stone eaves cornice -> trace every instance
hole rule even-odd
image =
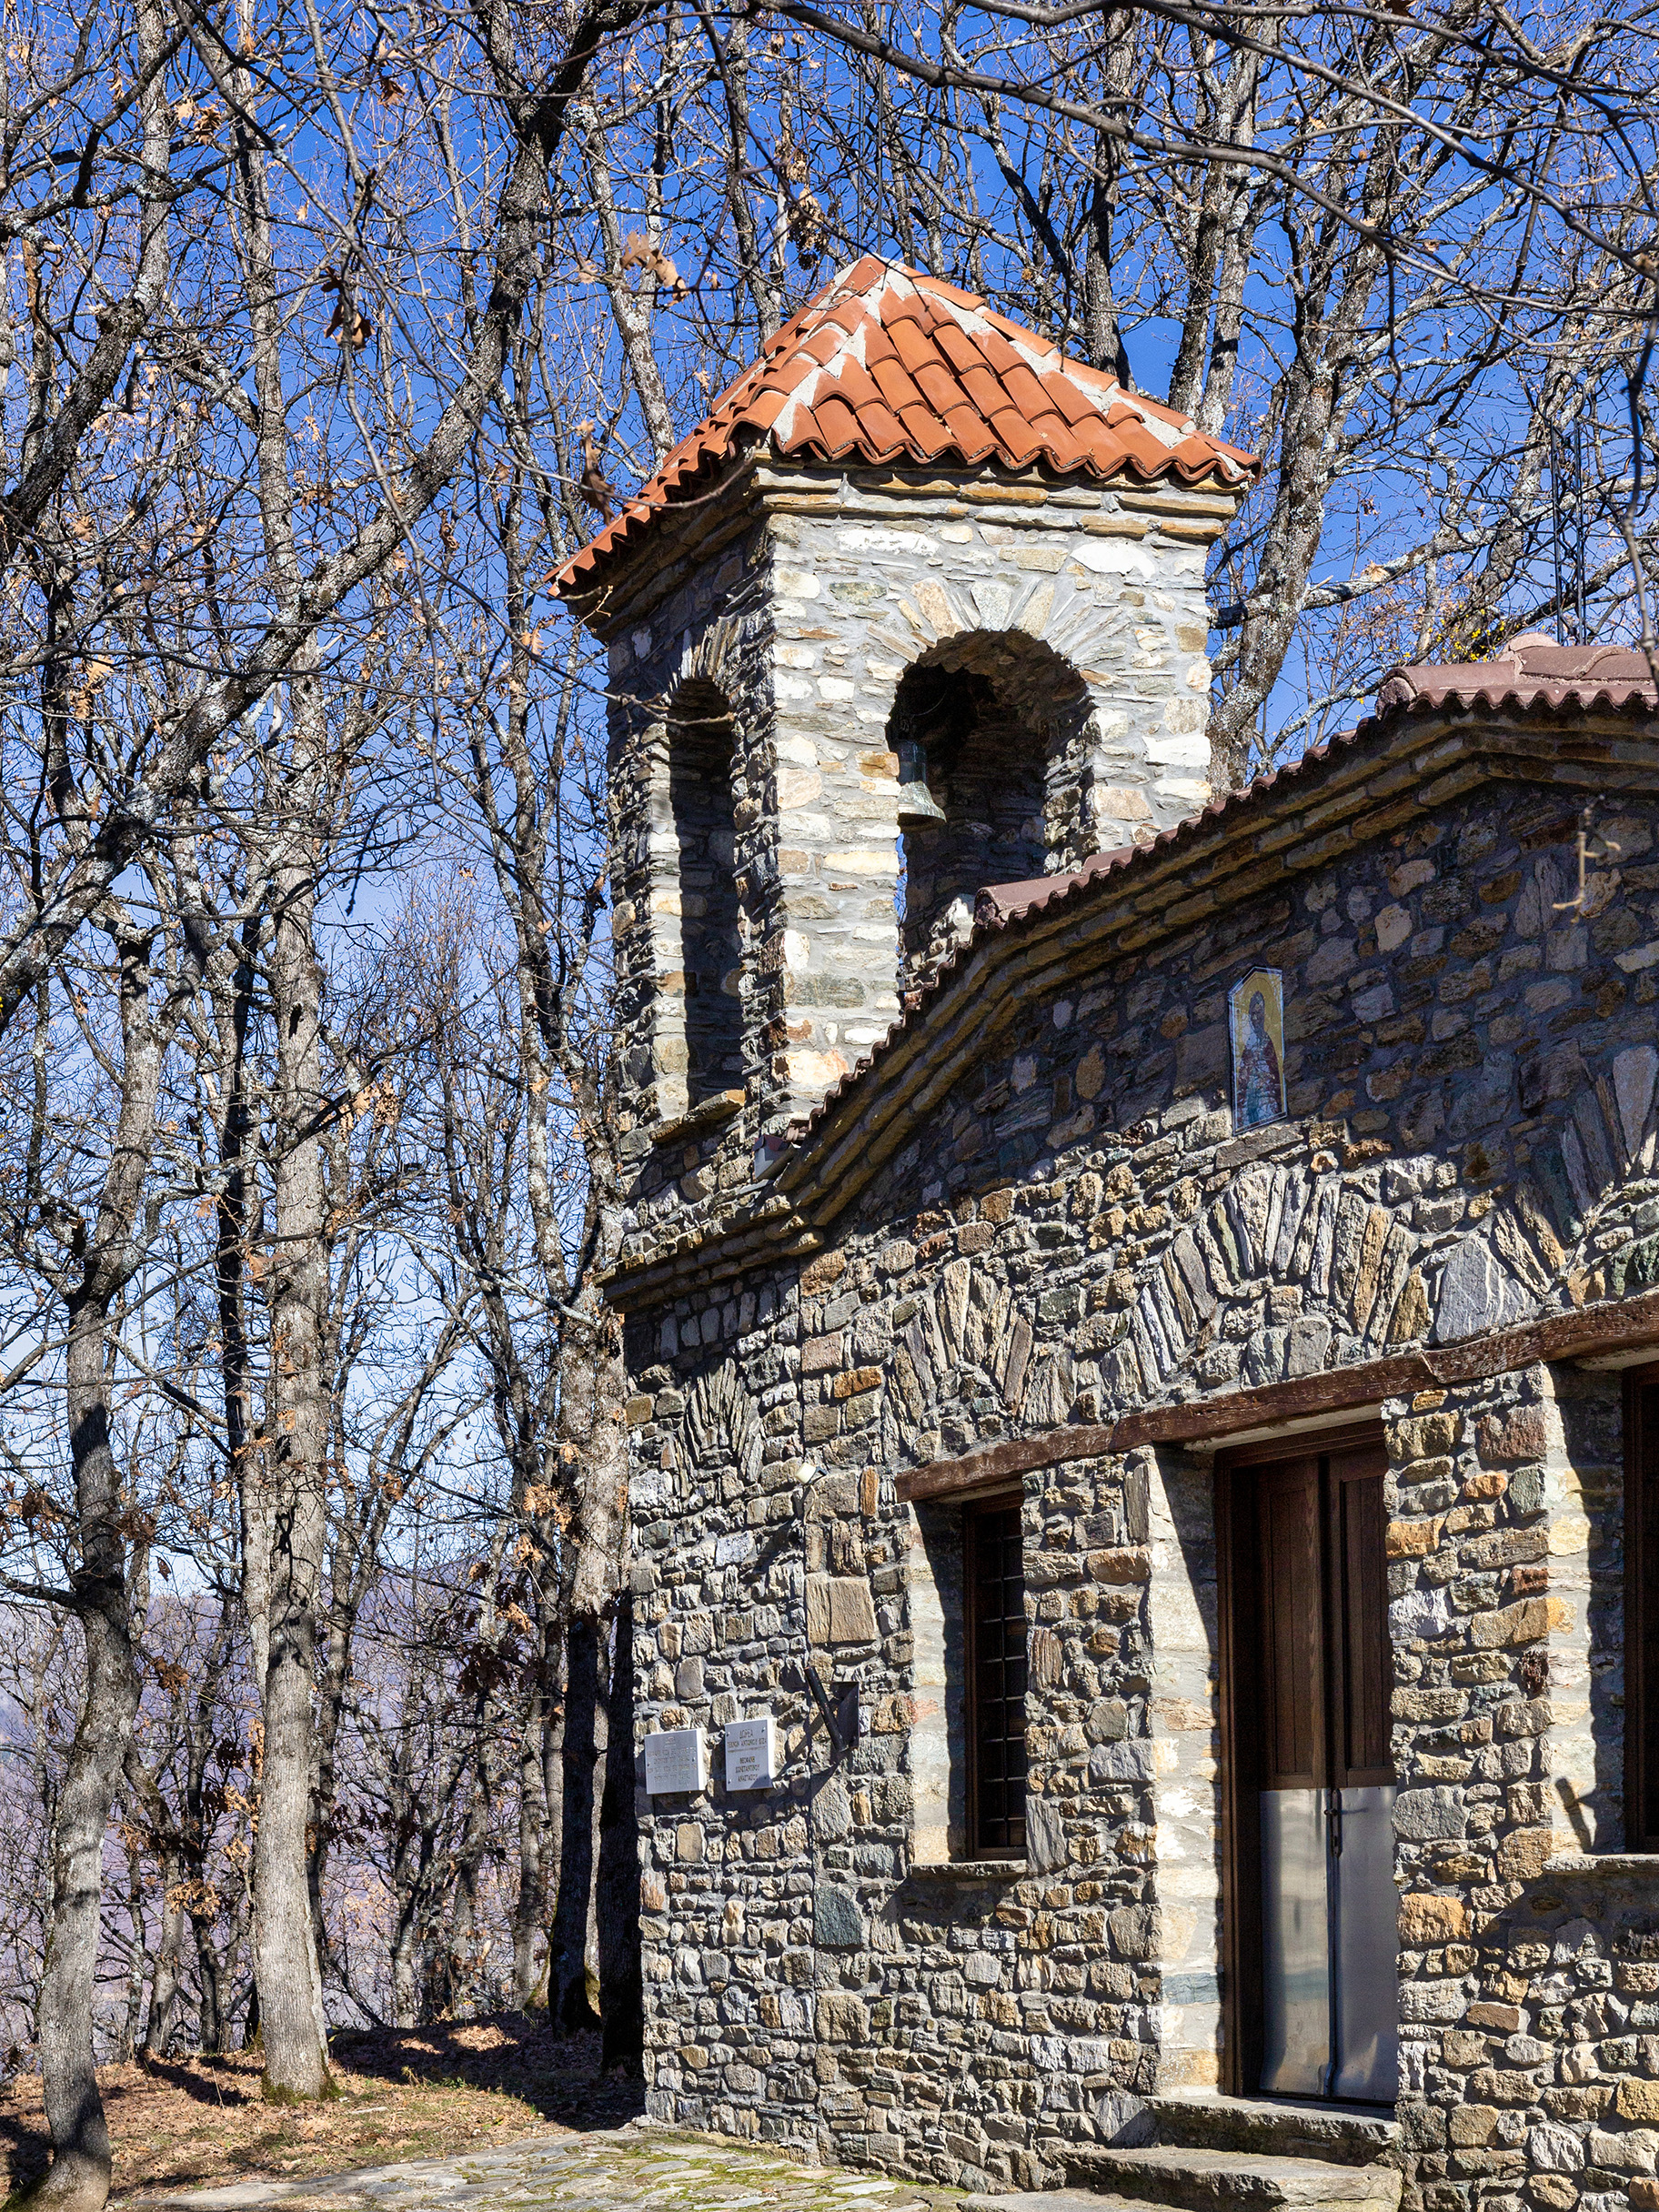
[[[1055,896],[1021,912],[979,924],[965,948],[909,1006],[900,1023],[808,1120],[766,1181],[751,1187],[747,1202],[671,1228],[624,1255],[606,1282],[610,1297],[626,1311],[649,1306],[767,1261],[819,1250],[832,1225],[900,1149],[920,1133],[961,1077],[986,1059],[999,1032],[1043,990],[1138,953],[1377,840],[1486,783],[1520,780],[1556,786],[1573,809],[1601,794],[1659,790],[1659,755],[1653,709],[1635,701],[1628,709],[1568,712],[1545,706],[1500,720],[1460,709],[1400,707],[1209,808],[1099,873],[1058,884]]]
[[[1183,485],[1177,481],[1151,485],[1078,483],[1036,467],[1025,470],[871,468],[780,461],[762,449],[741,454],[719,477],[711,471],[708,488],[664,510],[651,531],[627,558],[608,564],[598,584],[562,587],[564,604],[603,643],[641,620],[761,515],[837,515],[864,522],[889,518],[911,521],[922,504],[947,519],[967,517],[1016,529],[1071,528],[1121,536],[1160,535],[1206,546],[1214,542],[1236,511],[1242,488]]]

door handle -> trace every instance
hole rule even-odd
[[[1329,1789],[1326,1794],[1325,1815],[1328,1825],[1329,1850],[1332,1857],[1340,1857],[1342,1850],[1342,1827],[1343,1811],[1341,1789]]]

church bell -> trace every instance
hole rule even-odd
[[[899,765],[898,823],[900,829],[925,826],[944,826],[948,818],[930,793],[926,779],[926,762],[924,748],[913,739],[900,741],[897,748]]]

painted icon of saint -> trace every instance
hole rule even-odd
[[[1266,1000],[1262,990],[1252,991],[1248,1004],[1246,1034],[1238,1048],[1238,1124],[1242,1129],[1278,1120],[1283,1111],[1282,1072],[1273,1041],[1268,1030]]]

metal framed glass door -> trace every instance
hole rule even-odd
[[[1240,1500],[1244,1576],[1233,1643],[1233,1665],[1249,1671],[1233,1683],[1230,1706],[1241,1780],[1253,1800],[1255,1863],[1232,1901],[1234,1911],[1257,1906],[1260,1972],[1259,2089],[1269,2094],[1391,2103],[1397,2094],[1397,1963],[1383,1502],[1382,1449],[1369,1446],[1282,1458],[1256,1466]]]

